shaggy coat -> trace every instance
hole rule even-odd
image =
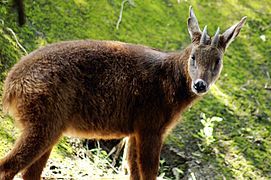
[[[145,149],[151,149],[145,145],[156,147],[152,150],[160,149],[162,141],[161,137],[177,120],[181,112],[197,97],[191,90],[191,81],[187,75],[187,61],[191,50],[190,46],[182,53],[166,53],[142,46],[109,41],[86,41],[72,41],[53,44],[33,52],[19,61],[11,70],[5,82],[5,88],[3,98],[3,106],[10,111],[24,131],[25,140],[35,140],[25,144],[24,151],[32,152],[35,157],[52,148],[52,146],[63,133],[69,135],[80,137],[109,139],[127,137],[125,136],[136,137],[138,133]],[[146,162],[145,169],[152,167],[149,160],[152,153],[150,152],[141,160]],[[21,165],[18,169],[25,167],[30,153],[21,154],[26,163]],[[15,160],[10,162],[10,167],[19,164]],[[157,139],[157,144],[152,143]]]

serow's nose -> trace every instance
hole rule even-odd
[[[200,80],[197,80],[194,84],[194,89],[199,93],[201,93],[206,92],[207,88],[207,85],[205,81],[198,79]]]

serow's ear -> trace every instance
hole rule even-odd
[[[241,21],[227,29],[227,30],[222,34],[221,39],[222,46],[225,50],[229,45],[238,35],[245,22],[247,17],[246,16],[242,18]]]
[[[192,8],[192,6],[190,6],[189,15],[188,22],[187,20],[188,29],[191,39],[193,39],[193,35],[196,33],[201,33],[201,31],[199,27],[197,19]]]

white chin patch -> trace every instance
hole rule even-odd
[[[197,95],[200,96],[201,96],[205,95],[208,91],[202,93],[198,93],[194,88],[192,88],[192,92]]]

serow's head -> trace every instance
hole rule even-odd
[[[242,18],[241,21],[227,29],[224,33],[220,34],[219,27],[214,36],[210,37],[207,33],[207,26],[204,27],[203,31],[200,30],[197,19],[193,11],[192,7],[190,7],[188,22],[188,29],[192,42],[192,48],[188,64],[188,70],[190,77],[192,81],[191,86],[193,92],[197,95],[202,95],[206,93],[209,89],[212,84],[217,80],[222,69],[222,62],[223,55],[226,49],[231,42],[236,38],[240,31],[246,20],[246,16]]]

